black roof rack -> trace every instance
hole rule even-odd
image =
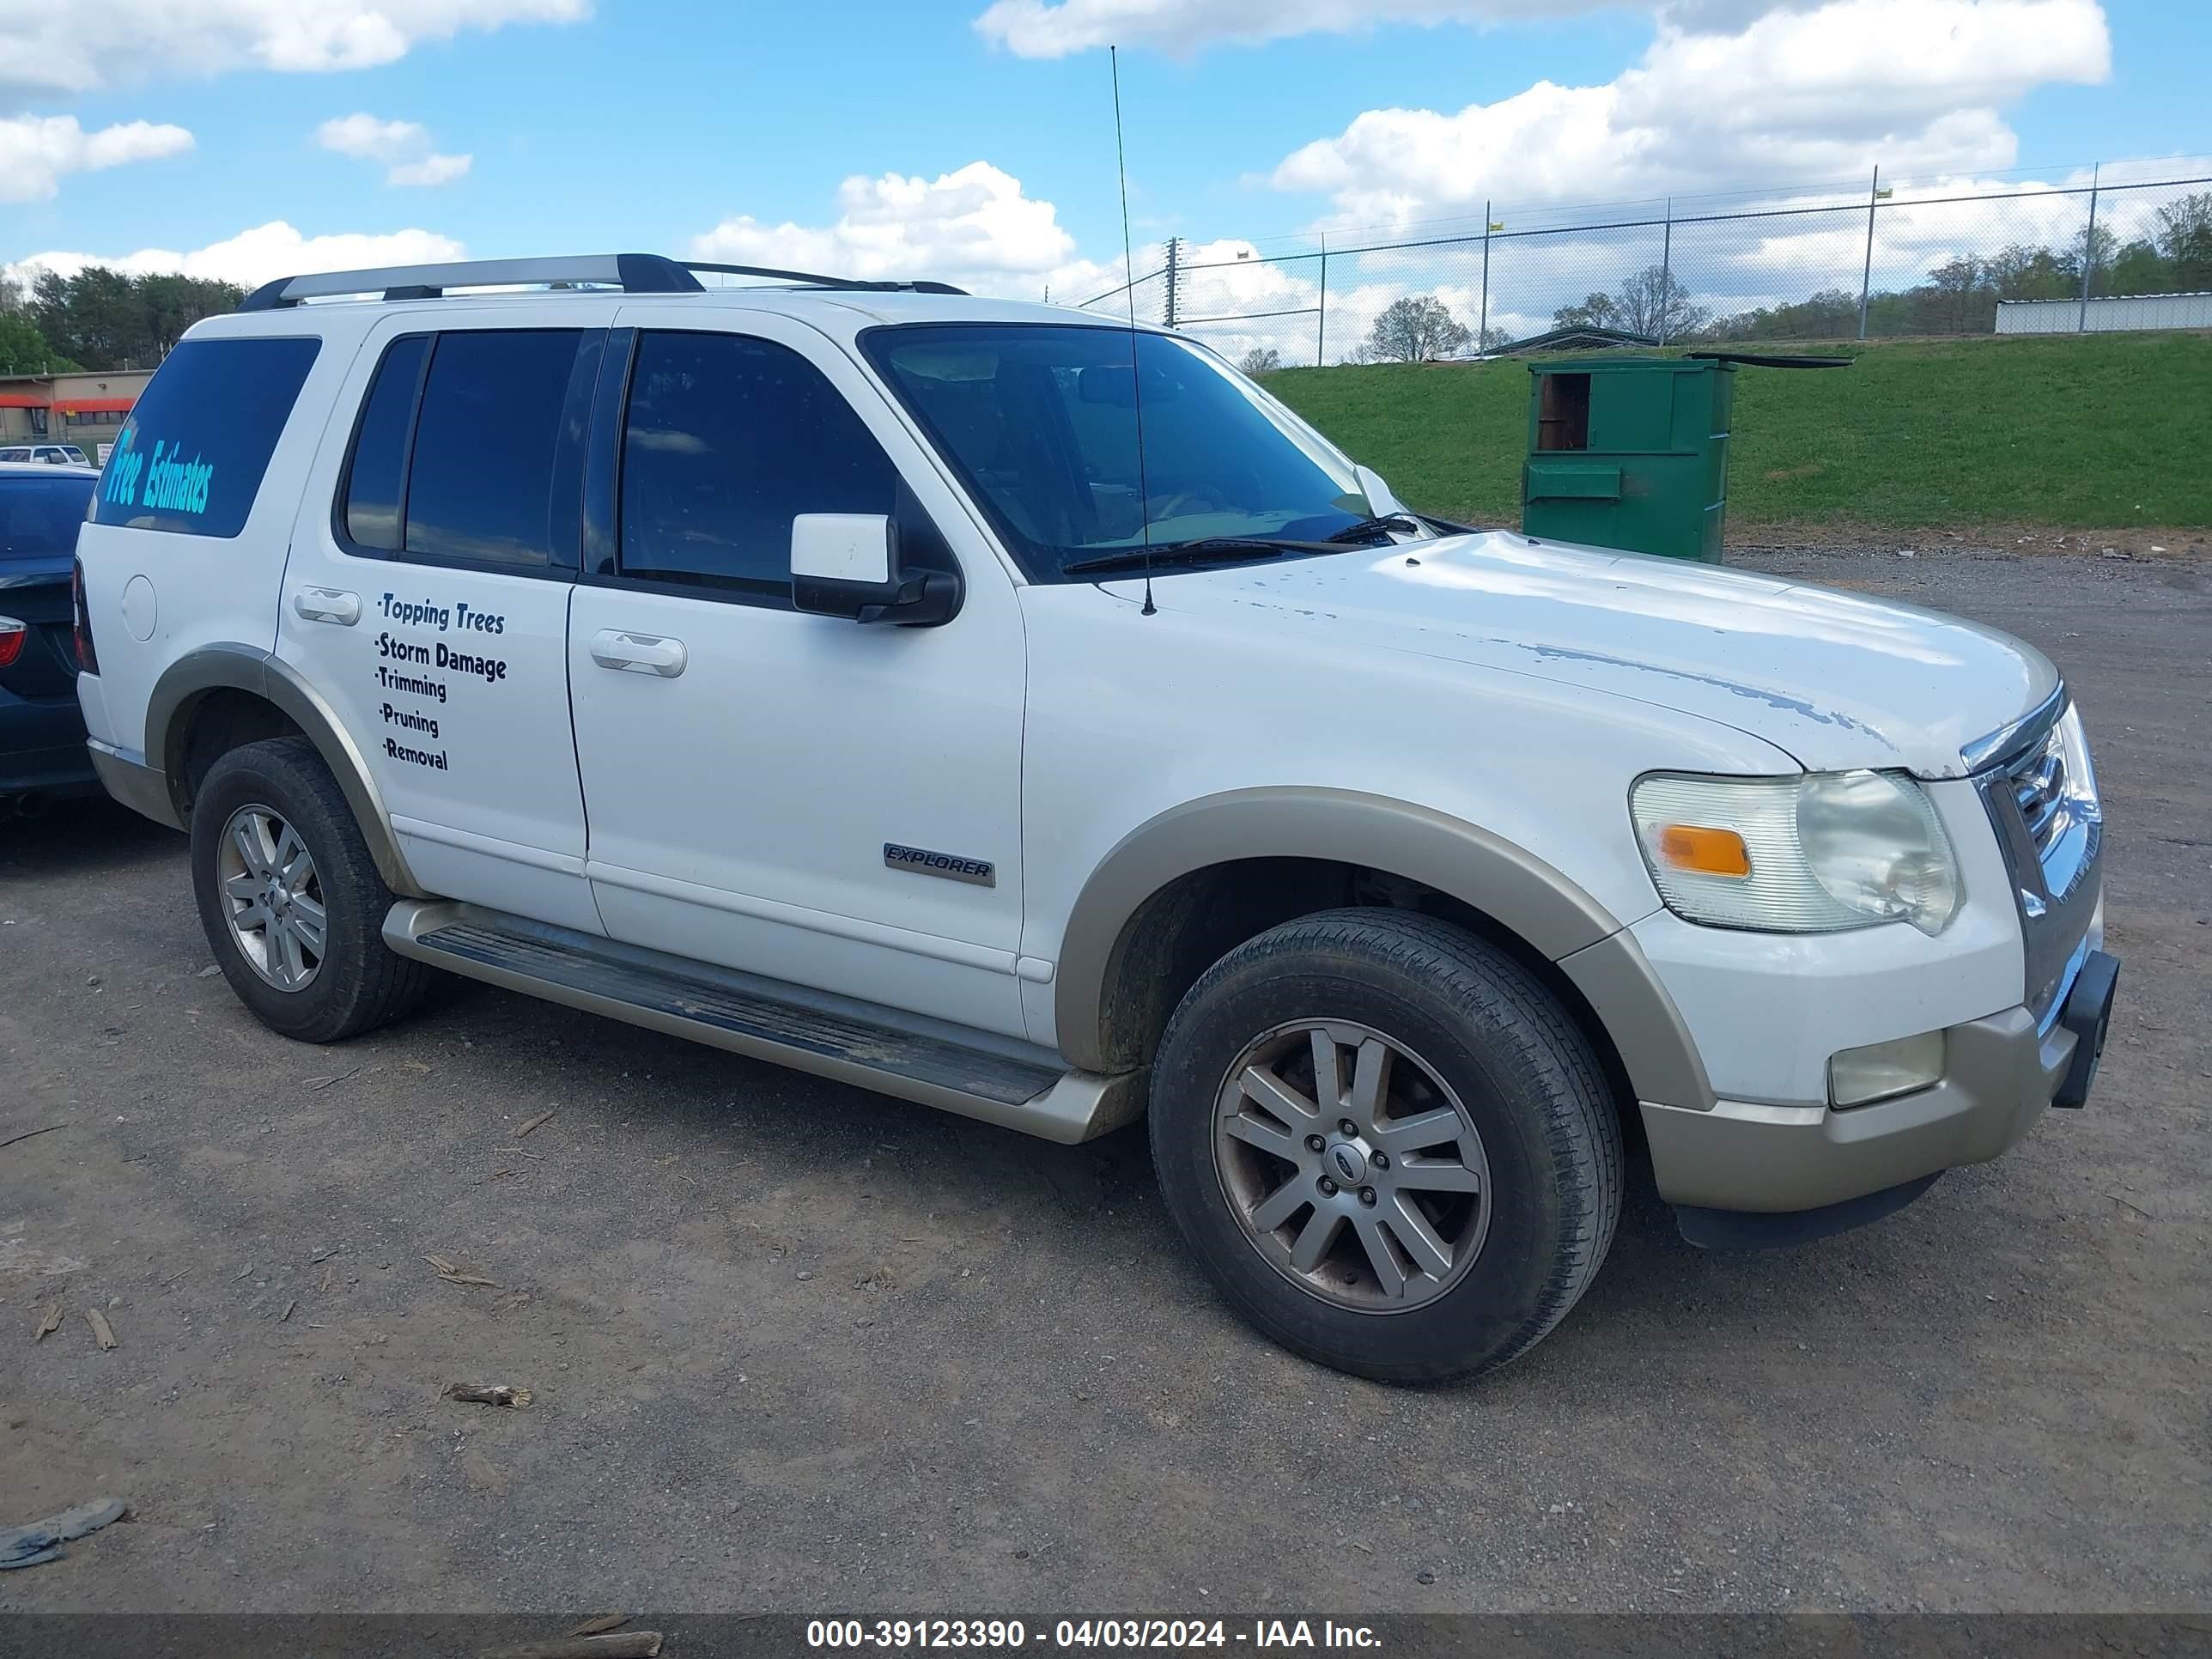
[[[461,262],[307,274],[278,279],[253,290],[239,308],[251,312],[290,307],[312,299],[375,295],[387,301],[442,297],[451,288],[534,287],[615,288],[627,293],[678,294],[706,291],[696,273],[739,275],[813,289],[855,292],[912,292],[959,295],[966,291],[948,284],[925,281],[879,281],[841,277],[767,267],[678,261],[659,255],[629,253]]]

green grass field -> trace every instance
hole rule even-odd
[[[1731,526],[1846,523],[1893,529],[1993,524],[2089,528],[2212,526],[2212,334],[2173,332],[1775,347],[1774,350],[1858,356],[1850,369],[1818,372],[1740,369],[1735,389],[1728,516]],[[1516,523],[1531,375],[1524,362],[1288,369],[1267,376],[1267,387],[1388,479],[1401,496],[1427,511],[1480,521]]]

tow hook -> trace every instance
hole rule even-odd
[[[2059,1024],[2074,1034],[2077,1041],[2067,1070],[2051,1103],[2055,1107],[2077,1110],[2084,1105],[2095,1077],[2106,1041],[2119,964],[2118,958],[2101,951],[2092,951],[2086,958],[2069,992]]]

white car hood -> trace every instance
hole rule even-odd
[[[1160,610],[1274,628],[1292,618],[1346,634],[1361,647],[1449,659],[1620,695],[1729,725],[1772,743],[1811,770],[1900,768],[1929,779],[1965,775],[1961,749],[2040,705],[2060,684],[2057,670],[2039,652],[1998,631],[1940,613],[1802,583],[1647,556],[1532,541],[1514,533],[1496,532],[1222,569],[1174,570],[1152,585]]]

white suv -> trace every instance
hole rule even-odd
[[[1148,1115],[1162,1192],[1205,1271],[1269,1335],[1327,1364],[1387,1379],[1438,1378],[1508,1361],[1566,1315],[1607,1253],[1632,1155],[1703,1244],[1812,1237],[1893,1211],[1951,1166],[1998,1155],[2050,1106],[2082,1103],[2103,1039],[2118,964],[2100,951],[2100,808],[2079,716],[2045,657],[1986,628],[1838,592],[1430,520],[1200,343],[1071,311],[775,271],[708,289],[688,265],[629,255],[295,277],[189,331],[123,429],[81,538],[82,697],[98,768],[118,799],[190,833],[196,895],[215,955],[240,997],[275,1030],[313,1042],[347,1038],[408,1011],[435,967],[1069,1143]]]

